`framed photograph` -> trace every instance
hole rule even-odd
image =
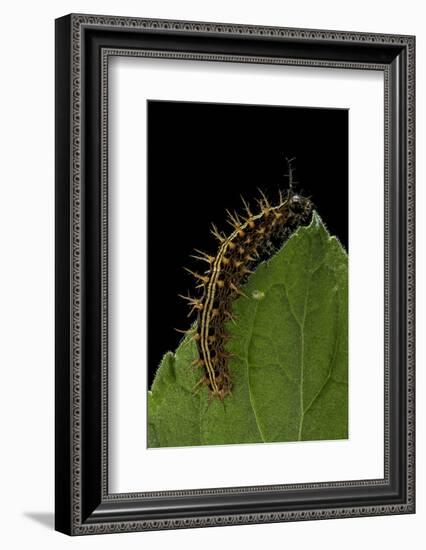
[[[414,303],[415,37],[405,36],[72,14],[56,21],[56,530],[73,535],[414,513]]]

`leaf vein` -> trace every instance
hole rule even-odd
[[[247,372],[247,379],[248,389],[250,404],[252,408],[257,428],[259,432],[262,442],[266,442],[266,439],[262,431],[256,409],[254,403],[251,389],[250,380],[250,370],[248,358],[248,351],[253,339],[254,327],[258,311],[259,304],[256,303],[254,312],[253,317],[252,327],[249,339],[247,345],[246,352],[247,360],[246,358]]]

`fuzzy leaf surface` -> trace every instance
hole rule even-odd
[[[267,262],[260,264],[242,289],[247,297],[242,296],[235,301],[233,310],[239,321],[226,324],[231,338],[228,348],[234,355],[229,364],[233,382],[233,393],[222,401],[209,398],[208,389],[203,387],[194,393],[194,388],[201,375],[191,364],[198,356],[197,347],[190,337],[184,338],[175,353],[169,352],[164,356],[148,396],[148,446],[153,447],[346,439],[348,435],[348,257],[337,239],[329,235],[319,216],[315,212],[309,226],[299,228],[275,256]]]

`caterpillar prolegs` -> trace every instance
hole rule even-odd
[[[294,192],[290,184],[290,188],[284,195],[280,190],[278,205],[272,206],[262,191],[258,200],[258,212],[252,212],[247,202],[243,200],[245,212],[244,216],[227,211],[228,221],[232,228],[231,233],[227,235],[219,231],[214,224],[211,231],[219,243],[216,254],[212,255],[197,250],[194,258],[209,265],[207,269],[200,273],[187,269],[196,280],[197,297],[182,296],[190,306],[190,314],[197,313],[196,330],[192,333],[197,345],[199,358],[193,364],[203,369],[204,375],[199,383],[208,385],[211,397],[216,397],[222,400],[232,392],[232,381],[228,366],[230,355],[225,348],[229,337],[225,324],[230,320],[234,320],[232,305],[233,301],[242,294],[241,286],[258,263],[270,257],[274,249],[279,246],[301,225],[306,225],[310,220],[313,207],[311,200]]]

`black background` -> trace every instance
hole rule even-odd
[[[182,336],[173,328],[188,329],[192,320],[187,318],[188,307],[178,294],[193,293],[193,279],[182,267],[205,269],[190,257],[195,248],[214,254],[217,244],[209,230],[212,222],[228,233],[230,228],[224,221],[226,208],[242,210],[241,194],[247,201],[259,195],[257,188],[261,188],[273,204],[278,201],[278,188],[285,190],[288,185],[286,157],[294,157],[296,191],[310,197],[331,234],[337,236],[347,251],[348,247],[348,110],[339,109],[154,101],[148,101],[148,341],[148,383],[150,387],[163,353],[175,350]]]

